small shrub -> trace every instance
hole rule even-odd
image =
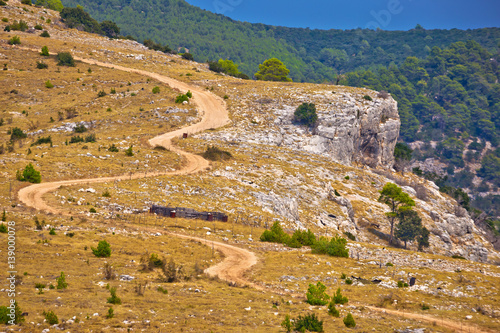
[[[63,272],[61,272],[60,276],[56,278],[57,285],[57,289],[63,289],[67,288],[68,285],[65,280],[65,276]]]
[[[45,284],[41,283],[35,283],[35,288],[38,289],[39,293],[38,291],[38,294],[43,294],[43,290],[46,286]]]
[[[48,47],[47,46],[43,46],[41,49],[40,55],[43,56],[47,56],[51,55],[49,53]]]
[[[91,247],[93,254],[97,257],[110,257],[111,253],[111,250],[110,245],[107,241],[103,240],[99,242],[97,248],[95,248]]]
[[[65,234],[67,235],[66,236],[71,238],[74,237],[75,233],[73,232],[69,232]]]
[[[97,96],[98,98],[103,97],[107,95],[105,91],[103,90],[102,90],[98,92]]]
[[[340,279],[345,280],[347,277],[345,273],[342,273]]]
[[[159,286],[157,289],[157,291],[158,291],[164,294],[168,294],[168,290],[163,288],[164,287]]]
[[[58,66],[64,66],[75,67],[75,63],[74,59],[71,54],[72,53],[66,52],[61,52],[57,54]]]
[[[309,246],[313,245],[316,241],[316,237],[312,231],[308,229],[309,230],[305,231],[296,230],[292,236],[291,241],[292,242],[296,242],[302,246]],[[288,244],[290,247],[293,247]]]
[[[306,294],[307,302],[311,305],[324,305],[328,304],[328,300],[331,298],[326,293],[326,286],[321,283],[322,282],[317,282],[317,285],[309,284],[309,286],[308,290]]]
[[[111,286],[110,291],[111,296],[107,299],[107,303],[118,305],[121,304],[121,300],[116,294],[116,287],[112,287]]]
[[[50,38],[50,33],[49,35],[48,31],[44,30],[46,31],[43,31],[40,35],[40,37],[49,38]],[[51,22],[46,22],[49,23]],[[50,21],[49,19],[48,21]]]
[[[8,230],[7,226],[3,223],[1,223],[0,226],[0,233],[7,233],[8,231]]]
[[[302,317],[300,314],[296,320],[295,318],[294,326],[295,330],[301,332],[305,332],[306,330],[312,332],[323,332],[323,321],[321,321],[317,318],[315,314],[309,314]]]
[[[11,45],[16,45],[21,44],[20,37],[16,36],[13,36],[13,37],[9,39],[8,44]]]
[[[15,21],[10,25],[10,29],[16,31],[21,31],[23,32],[27,30],[28,29],[28,25],[25,21],[21,20],[18,22],[19,21]]]
[[[192,54],[190,53],[184,53],[181,55],[183,59],[191,61],[195,59],[194,58]]]
[[[422,303],[421,308],[421,309],[425,311],[425,310],[429,310],[431,308],[429,306],[424,303]]]
[[[35,226],[36,230],[43,230],[44,224],[45,226],[45,221],[43,220],[40,222],[38,218],[38,217],[35,216],[34,219]]]
[[[353,317],[351,313],[348,313],[348,314],[344,319],[343,321],[345,326],[349,328],[353,328],[357,325],[356,324]]]
[[[389,262],[385,264],[387,265],[385,266],[390,267],[391,267],[395,266],[391,263]]]
[[[95,134],[91,134],[85,137],[85,142],[88,143],[92,143],[96,142],[96,138]]]
[[[189,97],[187,95],[183,94],[179,94],[175,99],[175,103],[180,104],[184,103],[182,102],[187,102],[189,101]]]
[[[41,181],[41,175],[39,171],[35,170],[35,169],[31,163],[29,163],[25,168],[22,173],[21,173],[19,169],[16,174],[16,179],[20,181],[27,181],[31,183],[40,183]]]
[[[5,306],[0,306],[0,324],[5,324],[5,325],[9,324],[9,321],[12,320],[8,315],[9,313],[13,313],[14,315],[14,322],[15,324],[19,324],[25,321],[24,316],[22,316],[22,311],[18,305],[17,301],[14,301],[14,312],[10,312],[13,311]]]
[[[372,101],[373,100],[371,96],[367,95],[365,95],[364,94],[363,99],[370,101]]]
[[[81,124],[76,126],[75,125],[74,132],[77,133],[82,133],[87,131],[87,129],[85,125]]]
[[[49,232],[49,235],[56,235],[55,228],[51,228]]]
[[[295,110],[294,115],[294,120],[297,122],[304,124],[308,126],[314,126],[316,123],[318,118],[317,116],[315,104],[311,103],[303,103]]]
[[[334,236],[329,242],[324,238],[322,238],[314,244],[311,247],[313,253],[322,254],[327,254],[331,256],[340,257],[348,257],[348,250],[346,247],[347,241],[343,238],[338,236]]]
[[[335,304],[344,304],[348,303],[348,298],[343,296],[341,293],[340,287],[339,287],[331,300],[335,302]]]
[[[49,81],[51,80],[47,80],[45,83],[45,87],[49,89],[53,88],[55,86]]]
[[[349,180],[351,178],[349,176],[345,176],[344,178],[345,180]]]
[[[48,68],[48,64],[45,63],[41,61],[37,61],[37,66],[36,64],[37,69],[46,69]]]
[[[287,243],[290,237],[289,235],[285,233],[283,229],[281,227],[279,222],[277,221],[276,220],[270,230],[267,230],[261,235],[260,240],[264,242],[286,243]]]
[[[329,304],[328,308],[328,312],[331,316],[336,317],[340,317],[340,312],[336,309],[335,304],[335,302],[332,298],[332,300]]]
[[[223,161],[228,160],[232,158],[232,154],[230,152],[224,151],[214,146],[208,146],[206,152],[202,155],[205,159],[213,161]]]
[[[188,98],[192,98],[192,96],[193,96],[191,91],[189,89],[187,93],[186,94],[186,95]]]
[[[344,232],[344,234],[349,240],[354,241],[356,240],[356,238],[352,233],[348,232]]]
[[[223,99],[226,100],[230,99],[229,98],[229,96],[228,95],[224,95]]]
[[[119,152],[119,149],[114,145],[116,144],[112,144],[108,149],[108,151],[113,152]]]
[[[92,206],[89,210],[90,213],[97,213],[96,209],[93,207]]]
[[[8,18],[4,18],[6,17],[2,18],[2,22],[8,22]]]
[[[109,197],[107,198],[111,197],[111,195],[109,191],[109,190],[106,189],[103,193],[102,196],[105,197]]]
[[[109,280],[114,280],[116,277],[116,275],[112,266],[110,263],[105,263],[103,269],[103,271],[104,279]]]
[[[346,277],[345,282],[347,285],[352,285],[353,281],[349,278],[347,278]]]
[[[30,0],[21,0],[21,4],[23,4],[27,5],[32,6],[32,1]]]
[[[52,311],[48,311],[50,312],[45,313],[45,318],[46,320],[49,325],[54,325],[59,323],[59,321],[57,315]]]
[[[71,144],[73,143],[84,142],[84,139],[82,137],[78,136],[72,136],[69,142]]]
[[[160,259],[159,258],[157,254],[153,253],[152,253],[149,259],[149,263],[150,262],[152,266],[157,267],[162,267],[163,265],[163,261]]]
[[[39,24],[38,24],[34,26],[34,29],[39,30],[43,30],[43,27]]]
[[[302,246],[302,245],[297,239],[293,238],[288,238],[288,241],[285,243],[288,247],[293,248],[301,248]]]
[[[169,263],[167,265],[165,260],[163,263],[162,269],[165,279],[165,281],[169,283],[176,282],[180,280],[182,275],[182,266],[178,265],[176,265],[174,261],[171,259]]]
[[[152,93],[155,94],[161,93],[160,92],[160,88],[157,86],[156,86],[152,89]]]
[[[292,330],[292,324],[289,315],[286,315],[285,318],[281,324],[281,326],[285,329],[287,333],[290,333]]]
[[[14,127],[14,128],[10,130],[11,137],[9,138],[13,141],[14,141],[28,137],[27,136],[27,134],[23,132],[20,128],[16,127]]]
[[[398,281],[397,284],[398,288],[401,288],[408,287],[408,284],[403,281]]]
[[[110,319],[114,317],[114,312],[113,308],[109,308],[108,311],[108,315],[107,313],[106,318]]]
[[[132,145],[127,149],[125,151],[125,155],[130,157],[133,156],[134,156],[133,149],[132,150]]]

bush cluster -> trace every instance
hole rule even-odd
[[[70,52],[61,52],[57,54],[58,66],[64,66],[75,67],[75,61]]]
[[[52,141],[51,136],[47,136],[49,137],[39,137],[35,142],[30,145],[33,146],[34,146],[42,144],[50,144],[52,147]]]
[[[228,160],[232,158],[232,154],[229,152],[222,150],[217,147],[213,146],[208,146],[207,150],[202,155],[205,159],[213,161],[223,161]]]
[[[303,332],[307,331],[314,332],[324,332],[323,325],[323,321],[320,321],[316,314],[308,314],[303,316],[301,315],[297,318],[293,320],[293,325],[289,315],[286,315],[285,320],[280,325],[288,332],[292,332],[292,327],[294,331]]]
[[[110,291],[111,296],[107,299],[107,303],[113,304],[117,304],[117,305],[121,304],[121,300],[116,294],[117,287],[112,287],[111,286]]]
[[[9,39],[8,44],[11,45],[16,45],[21,44],[20,37],[18,36],[13,36],[13,37]]]
[[[308,303],[312,305],[318,305],[322,306],[328,304],[328,302],[330,298],[330,296],[326,294],[326,286],[321,283],[322,282],[317,282],[317,285],[309,284],[309,286],[308,290],[306,294],[307,302]]]
[[[96,257],[110,257],[111,255],[111,250],[110,245],[107,241],[103,240],[99,242],[97,248],[91,248],[93,253]]]
[[[23,32],[27,30],[28,28],[28,26],[26,22],[22,20],[18,21],[15,21],[11,24],[5,27],[7,28],[3,29],[6,31],[21,31]]]
[[[84,11],[83,7],[78,5],[76,8],[67,7],[62,9],[60,15],[66,25],[70,28],[74,28],[88,32],[95,33],[106,36],[110,38],[114,38],[118,37],[120,30],[118,26],[114,22],[110,21],[104,21],[100,23],[91,17],[88,13]]]
[[[295,248],[300,248],[303,246],[312,246],[316,242],[316,238],[314,234],[311,230],[304,231],[296,230],[291,237],[282,229],[278,221],[276,221],[273,225],[270,230],[267,230],[261,235],[260,240],[264,242],[272,242],[284,244],[290,247]]]
[[[348,257],[348,250],[346,247],[347,241],[343,238],[338,236],[334,236],[329,242],[327,239],[323,238],[314,243],[311,247],[313,253],[322,254],[327,254],[331,256],[340,257]]]
[[[298,107],[294,113],[294,120],[307,126],[314,126],[318,120],[318,116],[317,116],[315,104],[311,103],[303,103]]]
[[[32,183],[40,183],[41,181],[41,175],[39,171],[35,170],[34,166],[30,163],[29,163],[22,172],[19,169],[16,173],[16,179],[20,181],[26,181]]]
[[[189,99],[192,98],[192,94],[189,90],[186,94],[179,94],[175,99],[175,103],[180,104],[184,102],[189,102]]]

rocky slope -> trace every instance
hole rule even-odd
[[[386,245],[383,235],[389,233],[389,224],[384,214],[388,208],[377,201],[381,188],[389,181],[396,182],[417,201],[416,209],[431,232],[431,248],[427,251],[447,255],[460,255],[471,260],[486,261],[498,261],[498,254],[475,226],[467,214],[457,210],[455,201],[439,192],[432,184],[413,175],[396,175],[391,172],[394,150],[400,125],[396,102],[391,98],[381,98],[377,92],[364,89],[327,85],[246,81],[212,74],[203,64],[184,61],[179,57],[146,50],[136,42],[114,40],[65,29],[55,16],[53,23],[46,26],[51,35],[51,50],[71,50],[75,55],[124,66],[149,69],[210,90],[222,97],[226,95],[232,123],[219,130],[208,131],[177,143],[183,148],[198,153],[204,151],[207,145],[216,145],[232,153],[235,159],[226,163],[214,163],[212,171],[191,179],[147,180],[139,184],[141,192],[135,191],[134,201],[126,196],[134,191],[122,191],[115,183],[96,186],[98,194],[112,187],[117,195],[110,204],[93,194],[83,194],[72,188],[63,190],[49,198],[64,205],[73,205],[57,198],[62,195],[84,202],[95,203],[101,215],[111,214],[115,211],[130,212],[145,209],[152,203],[162,202],[168,195],[170,202],[201,210],[213,209],[226,212],[234,218],[241,212],[247,219],[270,220],[280,219],[287,229],[308,228],[326,236],[350,231],[358,240]],[[293,114],[298,105],[306,102],[315,104],[318,112],[318,126],[313,130],[293,123]],[[145,114],[167,113],[172,106],[159,104],[160,100],[145,95],[137,114],[133,116],[139,129],[151,123],[142,123]],[[11,19],[25,18],[32,26],[41,16],[57,15],[49,11],[30,13],[15,9]],[[38,49],[47,42],[32,34],[19,32],[24,46]],[[139,163],[125,163],[126,172],[150,171],[151,166]],[[109,129],[97,124],[94,129],[99,137],[108,137]],[[36,162],[46,176],[51,165],[45,165],[46,158]],[[140,139],[135,142],[124,136],[121,143],[124,148],[132,144],[140,145]],[[19,168],[28,162],[28,157],[18,156],[16,162]],[[158,132],[166,130],[161,126],[169,120],[159,119]],[[147,162],[148,147],[142,146],[142,153]],[[73,79],[79,90],[87,89]],[[19,122],[14,124],[26,129],[25,123]],[[126,81],[115,84],[129,87]],[[116,135],[108,144],[119,139]],[[417,192],[423,188],[424,196]],[[94,116],[87,114],[90,122]],[[40,109],[40,116],[47,111]],[[5,53],[12,51],[6,46]],[[109,168],[103,164],[101,170]],[[128,103],[121,108],[126,110]]]
[[[372,95],[373,101],[364,100],[359,90],[352,91],[348,88],[336,87],[334,92],[320,91],[306,92],[296,88],[290,91],[279,90],[287,95],[256,97],[246,109],[252,113],[239,113],[244,117],[251,117],[250,125],[255,129],[246,135],[236,134],[231,128],[214,135],[203,135],[199,138],[222,140],[228,142],[243,142],[268,145],[299,150],[325,156],[336,162],[348,165],[357,162],[371,167],[392,168],[394,161],[393,152],[399,134],[400,122],[396,102],[390,97],[386,99],[378,97],[375,92],[364,91]],[[317,128],[311,129],[303,126],[299,126],[293,122],[295,108],[301,103],[315,103],[318,115]]]

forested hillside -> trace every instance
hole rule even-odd
[[[397,101],[402,123],[401,138],[410,143],[415,141],[413,157],[419,160],[434,158],[446,164],[447,179],[442,181],[443,185],[467,188],[473,193],[497,192],[500,185],[500,151],[498,147],[500,140],[500,86],[499,53],[493,54],[474,41],[452,43],[446,50],[434,47],[424,60],[409,56],[402,65],[381,68],[376,71],[360,71],[347,74],[342,83],[350,86],[367,87],[377,90],[387,90]],[[490,207],[485,202],[477,205],[498,216],[498,208]],[[492,203],[497,199],[490,197],[488,201]],[[481,177],[474,182],[474,175]]]
[[[117,23],[123,35],[131,35],[142,41],[149,39],[162,44],[168,44],[172,49],[187,48],[197,61],[216,60],[220,58],[229,58],[239,65],[239,69],[251,77],[258,69],[258,64],[271,57],[277,57],[286,64],[294,81],[320,82],[327,81],[336,81],[336,73],[345,73],[359,69],[372,69],[380,65],[400,64],[409,56],[425,57],[435,45],[443,48],[456,41],[474,40],[487,49],[494,52],[500,41],[500,29],[494,28],[464,31],[458,30],[425,30],[419,27],[408,32],[396,31],[375,31],[358,29],[345,31],[339,30],[319,30],[279,27],[235,21],[227,17],[215,14],[190,5],[182,0],[143,0],[139,1],[123,0],[62,0],[64,6],[76,7],[79,3],[95,18],[100,21],[109,20]],[[332,19],[332,27],[336,23]]]

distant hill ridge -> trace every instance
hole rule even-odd
[[[123,35],[131,35],[142,41],[149,39],[164,44],[168,44],[173,50],[182,47],[189,49],[197,61],[216,60],[220,58],[228,58],[238,64],[241,71],[251,76],[258,70],[258,65],[270,57],[276,57],[283,61],[290,70],[290,74],[294,81],[320,82],[336,80],[337,74],[362,69],[374,69],[381,65],[400,64],[409,56],[426,57],[434,46],[445,47],[456,41],[474,40],[491,52],[495,52],[500,44],[500,28],[488,28],[469,30],[426,30],[420,27],[409,31],[376,31],[364,29],[345,30],[315,30],[300,28],[290,28],[236,21],[219,14],[215,14],[191,5],[182,0],[88,0],[84,2],[77,0],[62,0],[64,6],[82,5],[98,21],[109,20],[116,22],[120,28]]]

